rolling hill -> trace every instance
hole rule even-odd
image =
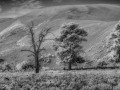
[[[99,49],[102,45],[102,43],[105,39],[110,33],[114,28],[115,24],[116,25],[120,18],[120,6],[115,5],[99,4],[89,4],[85,5],[71,5],[59,6],[49,7],[38,9],[34,9],[32,10],[28,13],[15,17],[10,18],[8,14],[7,17],[1,15],[0,20],[0,50],[1,56],[0,58],[4,59],[8,62],[12,62],[19,63],[25,60],[30,59],[26,56],[30,53],[22,52],[21,53],[21,49],[26,48],[29,43],[28,44],[29,39],[26,35],[26,32],[25,25],[29,25],[32,20],[36,26],[37,24],[38,26],[43,22],[49,19],[51,19],[51,20],[47,25],[47,27],[53,27],[51,31],[53,33],[57,36],[55,37],[59,36],[60,32],[59,28],[63,23],[74,22],[79,23],[81,27],[85,28],[85,29],[88,33],[88,38],[87,36],[88,41],[84,43],[83,42],[84,49],[86,53],[90,58],[92,60],[93,55],[97,57],[98,53],[101,49]],[[52,49],[52,44],[55,42],[51,41],[48,41],[44,43],[44,45],[48,50],[48,52],[54,54],[54,52]],[[56,62],[54,59],[53,62],[50,66],[51,68],[55,68],[57,67]],[[39,27],[35,32],[37,36],[37,34],[42,27]],[[49,34],[47,37],[48,38],[54,38],[53,36]],[[94,54],[97,53],[97,55]]]

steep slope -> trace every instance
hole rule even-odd
[[[104,65],[106,62],[106,65],[120,65],[119,60],[120,59],[114,59],[118,57],[115,57],[115,54],[117,56],[115,52],[118,52],[116,51],[115,51],[117,47],[116,43],[118,42],[114,40],[117,40],[116,37],[115,38],[112,34],[118,30],[120,29],[118,27],[119,23],[118,21],[115,25],[107,29],[109,30],[106,34],[105,32],[105,37],[100,41],[98,41],[100,42],[96,44],[88,50],[86,52],[89,57],[91,57],[91,60],[94,60],[94,62],[99,63],[103,63],[104,61]],[[110,49],[113,47],[115,47],[114,49]],[[110,38],[113,37],[113,39]],[[119,35],[118,33],[117,35]]]

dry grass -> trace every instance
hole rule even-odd
[[[0,76],[0,90],[119,90],[120,78],[120,71],[113,70],[109,70],[101,71],[102,70],[97,71],[93,70],[94,71],[42,71],[38,74],[34,74],[33,72],[20,73],[22,72],[16,73],[1,73]]]

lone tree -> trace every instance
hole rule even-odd
[[[82,48],[81,44],[83,41],[87,41],[85,37],[88,35],[87,33],[83,28],[79,27],[79,24],[73,23],[70,23],[62,25],[61,30],[62,28],[61,35],[57,38],[55,38],[55,40],[56,44],[53,46],[55,51],[57,52],[57,54],[61,61],[61,63],[66,64],[68,65],[68,69],[71,70],[72,68],[72,64],[79,63],[85,62],[84,61],[83,57],[81,57],[80,53],[83,52],[83,48]]]
[[[29,27],[28,25],[28,33],[30,34],[28,34],[30,37],[31,49],[24,49],[20,51],[26,51],[31,53],[30,56],[33,56],[35,60],[35,73],[39,73],[40,66],[40,62],[43,62],[39,60],[43,60],[41,58],[42,54],[42,50],[43,51],[46,49],[42,46],[43,42],[46,42],[44,41],[48,39],[45,39],[47,35],[51,29],[52,28],[44,28],[41,30],[40,31],[38,36],[36,35],[35,34],[34,30],[37,29],[34,24],[33,21]]]

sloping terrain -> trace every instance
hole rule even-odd
[[[34,9],[33,11],[26,14],[22,16],[20,16],[16,18],[10,18],[2,19],[1,17],[0,30],[0,49],[1,57],[9,62],[11,62],[16,61],[14,62],[19,63],[22,61],[29,59],[27,56],[30,53],[22,52],[21,53],[21,49],[26,48],[26,45],[24,48],[24,45],[28,44],[29,38],[27,38],[26,33],[25,25],[29,24],[32,20],[35,24],[36,25],[38,25],[45,21],[49,19],[51,19],[51,20],[47,25],[47,27],[53,27],[51,31],[53,33],[57,36],[55,37],[59,36],[60,32],[60,26],[64,23],[71,22],[75,22],[80,24],[80,26],[85,28],[85,29],[88,33],[88,38],[87,36],[88,41],[84,43],[83,42],[84,50],[85,50],[87,55],[91,57],[93,57],[97,51],[99,47],[99,44],[101,47],[101,42],[104,41],[105,37],[109,35],[109,34],[112,30],[120,18],[120,7],[115,5],[106,5],[102,4],[104,5],[78,5],[58,6],[50,7],[39,9]],[[48,41],[44,43],[44,45],[48,50],[48,52],[54,54],[54,52],[52,49],[52,47],[53,41]],[[35,33],[39,33],[39,31],[41,28],[40,26],[35,32]],[[49,38],[55,38],[50,34],[46,37]],[[55,64],[51,64],[53,65],[50,65],[53,69]],[[56,62],[54,61],[53,61],[54,63]]]
[[[89,57],[91,57],[91,60],[94,60],[94,63],[104,63],[101,65],[112,66],[120,66],[119,55],[118,56],[119,52],[119,42],[118,44],[119,40],[119,27],[120,23],[119,22],[108,30],[110,31],[106,33],[108,34],[101,40],[103,41],[101,41],[92,47],[88,50],[86,52]],[[117,40],[118,38],[118,42]]]
[[[97,43],[87,50],[86,49],[86,54],[87,52],[88,56],[90,56],[92,60],[99,60],[103,58],[103,57],[107,55],[107,51],[108,47],[107,46],[107,41],[108,43],[107,39],[112,31],[115,29],[115,25],[112,25],[106,29],[107,31],[102,34],[100,39],[102,40],[97,42]]]

